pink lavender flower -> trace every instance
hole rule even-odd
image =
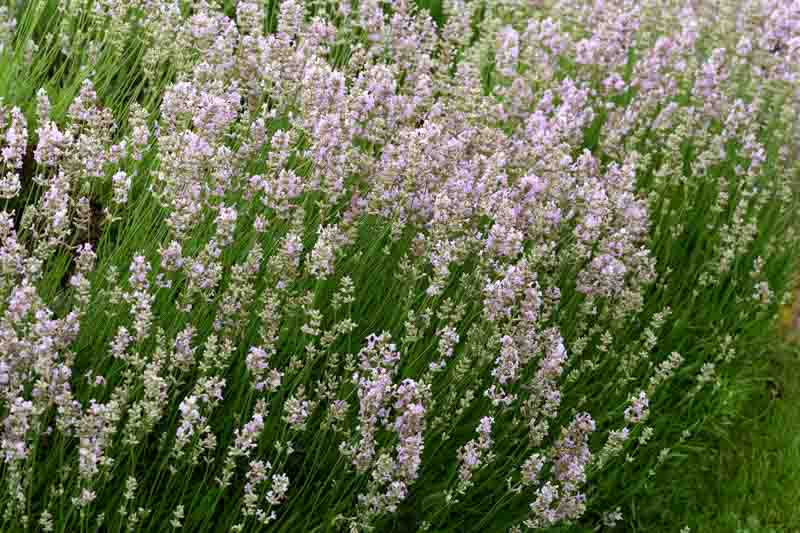
[[[281,383],[282,373],[277,370],[269,367],[268,361],[271,353],[261,347],[253,346],[250,349],[246,358],[246,363],[248,370],[252,373],[255,380],[254,387],[259,391],[263,390],[274,391],[278,389]]]
[[[630,398],[630,406],[625,411],[624,415],[627,422],[634,423],[638,423],[646,420],[649,415],[649,401],[645,392],[646,391],[640,391],[638,395],[635,395]]]
[[[4,162],[7,167],[13,169],[21,169],[23,164],[23,159],[27,149],[27,121],[19,108],[13,107],[10,112],[11,119],[4,136],[5,145],[0,152]]]
[[[410,483],[416,479],[422,461],[423,441],[423,434],[425,427],[425,418],[426,410],[423,403],[430,393],[429,386],[422,385],[411,379],[405,379],[396,389],[394,393],[396,399],[393,406],[397,414],[394,423],[393,429],[397,433],[399,441],[397,448],[397,462],[399,469],[397,476],[405,482]]]
[[[172,240],[168,246],[161,248],[160,252],[161,256],[161,267],[168,271],[174,272],[180,270],[184,264],[184,260],[182,256],[181,247],[179,242]]]
[[[343,243],[343,236],[338,227],[334,226],[321,226],[319,230],[319,236],[315,245],[311,252],[308,264],[309,273],[313,276],[319,279],[325,279],[333,274],[335,258],[337,250],[340,250]]]
[[[496,360],[496,365],[492,372],[493,375],[502,386],[517,380],[520,364],[519,354],[515,344],[514,339],[510,336],[506,335],[500,340],[502,348],[499,355]]]
[[[220,245],[224,247],[232,243],[237,219],[237,212],[235,208],[223,206],[218,209],[218,214],[215,220],[217,231],[216,235]]]
[[[19,193],[21,189],[21,183],[18,173],[8,171],[4,176],[0,177],[0,198],[9,199],[16,197]]]
[[[563,521],[571,521],[577,519],[584,513],[586,506],[586,496],[580,491],[586,480],[586,470],[593,457],[588,447],[588,437],[595,429],[595,423],[587,413],[579,413],[568,427],[562,429],[561,438],[554,444],[553,476],[555,483],[547,481],[537,490],[536,498],[530,506],[531,515],[525,524],[532,528],[551,526]]]
[[[136,340],[140,342],[146,338],[153,320],[152,303],[154,299],[154,295],[149,292],[150,285],[147,278],[151,268],[144,256],[138,255],[133,258],[131,265],[129,281],[132,291],[126,294],[125,299],[131,306],[131,311],[134,321],[134,329],[136,333]]]
[[[118,205],[123,205],[127,203],[129,193],[131,186],[131,178],[123,171],[118,171],[112,178],[112,182],[113,196],[112,201]]]
[[[4,460],[7,463],[26,460],[28,456],[28,434],[32,429],[34,413],[34,408],[33,403],[20,397],[16,397],[13,402],[9,405],[9,411],[3,422],[3,427],[2,440],[0,440],[0,445],[2,449]]]
[[[38,141],[37,146],[34,152],[34,160],[40,165],[53,167],[57,165],[67,149],[72,142],[72,137],[69,132],[63,133],[54,122],[42,118],[42,122],[37,131]]]
[[[494,417],[487,416],[482,418],[476,430],[479,436],[478,439],[472,439],[465,444],[458,452],[458,457],[460,465],[459,472],[459,476],[460,482],[458,490],[463,494],[472,483],[472,479],[474,472],[480,468],[483,464],[492,458],[490,451],[493,442],[491,436],[492,427],[494,423]]]
[[[304,387],[301,386],[296,393],[290,396],[284,404],[284,410],[285,414],[283,419],[293,430],[300,431],[305,429],[307,420],[313,410],[314,406],[309,400],[305,399],[305,394]]]

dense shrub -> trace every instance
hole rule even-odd
[[[696,2],[453,0],[417,6],[406,0],[313,1],[29,0],[0,10],[0,127],[2,154],[0,237],[0,397],[3,531],[328,531],[485,531],[611,527],[644,494],[655,474],[728,408],[738,369],[768,349],[777,310],[786,294],[798,242],[795,229],[800,5],[797,1]]]

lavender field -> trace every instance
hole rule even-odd
[[[780,311],[791,299],[797,267],[800,152],[800,0],[391,0],[4,0],[0,12],[0,532],[523,532],[625,531],[665,478],[680,484],[685,458],[715,453],[703,435],[733,421],[748,400],[745,375],[776,348]]]

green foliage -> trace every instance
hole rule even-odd
[[[581,371],[565,383],[562,410],[553,427],[561,427],[594,400],[602,404],[594,420],[603,431],[591,440],[592,449],[601,449],[608,430],[618,427],[629,400],[629,383],[645,383],[657,365],[678,351],[686,362],[650,399],[653,435],[644,444],[644,426],[634,427],[625,453],[589,472],[588,511],[583,520],[552,531],[593,531],[605,512],[620,505],[630,531],[676,530],[685,523],[695,531],[790,532],[800,527],[793,505],[800,491],[800,440],[789,428],[800,429],[800,419],[788,400],[800,398],[796,381],[779,379],[784,399],[763,399],[763,368],[773,355],[776,315],[796,269],[798,256],[796,166],[778,164],[778,152],[792,128],[790,87],[776,83],[763,95],[744,77],[738,87],[747,101],[760,97],[757,136],[768,158],[755,183],[746,183],[736,168],[749,163],[735,140],[721,147],[725,155],[709,168],[693,169],[723,125],[715,122],[704,129],[686,117],[685,131],[662,131],[644,124],[611,148],[603,143],[612,113],[599,112],[571,151],[575,159],[586,149],[606,166],[635,151],[645,160],[636,173],[636,191],[647,200],[651,225],[647,245],[655,260],[656,280],[645,289],[641,313],[617,317],[613,305],[598,304],[596,328],[587,326],[586,298],[575,285],[581,262],[563,271],[543,273],[543,280],[563,290],[556,318],[568,347],[584,341],[587,347],[573,366]],[[353,512],[355,497],[370,483],[368,474],[346,476],[352,465],[340,455],[338,435],[321,428],[322,415],[312,415],[310,425],[320,436],[305,440],[279,418],[286,403],[300,388],[318,384],[333,353],[338,358],[331,366],[341,375],[367,335],[385,330],[401,338],[410,310],[443,310],[464,302],[462,336],[482,357],[463,375],[445,374],[434,386],[433,399],[455,408],[453,397],[489,384],[499,333],[481,321],[479,258],[471,257],[453,270],[441,295],[426,295],[423,282],[397,266],[413,251],[415,228],[407,227],[398,239],[377,216],[365,216],[356,225],[353,253],[337,261],[336,275],[324,280],[307,277],[296,280],[285,306],[291,313],[279,323],[274,367],[287,368],[304,355],[312,336],[302,330],[308,308],[319,309],[323,331],[348,316],[358,325],[288,378],[287,386],[267,399],[266,444],[282,446],[293,440],[294,453],[262,449],[278,469],[291,473],[292,497],[274,530],[321,532],[343,527],[341,516]],[[260,319],[252,312],[231,341],[232,357],[219,372],[227,381],[224,400],[209,423],[218,443],[207,463],[193,469],[175,463],[172,456],[180,405],[204,372],[197,368],[171,384],[166,414],[140,444],[116,462],[103,479],[103,494],[84,517],[48,487],[63,474],[71,495],[81,482],[63,466],[78,455],[76,441],[38,439],[26,466],[37,474],[25,497],[31,516],[59,504],[56,531],[124,530],[127,518],[118,514],[130,475],[142,489],[135,504],[151,511],[142,528],[163,531],[178,505],[185,505],[184,528],[191,531],[227,531],[237,523],[244,502],[217,486],[215,467],[257,403],[243,355],[260,340]],[[133,102],[143,106],[156,124],[165,89],[180,78],[183,56],[146,64],[149,42],[134,32],[117,34],[92,19],[89,8],[62,15],[58,0],[17,2],[20,15],[14,46],[0,53],[0,96],[6,104],[19,106],[36,129],[36,92],[43,87],[52,102],[52,119],[62,121],[87,76],[119,125],[119,139],[130,133],[128,115]],[[126,380],[132,368],[107,353],[126,308],[110,299],[114,271],[125,281],[133,257],[139,253],[155,266],[170,237],[166,212],[150,192],[162,157],[151,144],[140,161],[125,160],[118,166],[136,178],[127,206],[111,210],[111,173],[89,186],[94,209],[93,228],[68,244],[94,240],[98,265],[92,276],[90,306],[73,347],[75,380],[90,371],[116,386]],[[510,429],[494,446],[506,463],[476,473],[476,487],[453,509],[446,494],[459,472],[450,450],[472,438],[487,402],[479,398],[470,410],[438,413],[444,433],[427,432],[426,463],[410,494],[394,515],[378,517],[376,531],[505,531],[525,518],[532,495],[512,493],[502,467],[521,463],[529,453],[526,427]],[[193,295],[191,314],[176,309],[187,293],[187,277],[179,273],[172,288],[159,291],[152,304],[162,338],[148,338],[137,350],[151,356],[191,323],[207,349],[225,292]],[[280,219],[264,235],[253,227],[261,209],[238,194],[225,200],[240,208],[235,241],[223,250],[221,288],[237,284],[229,268],[243,263],[257,242],[270,258],[292,224]],[[477,63],[484,95],[493,98],[512,83],[496,72],[492,25],[513,21],[513,13],[501,12],[491,19],[493,3],[484,1],[474,20]],[[37,292],[59,317],[71,309],[75,295],[66,282],[75,269],[75,252],[65,245],[47,258]],[[445,320],[436,314],[418,339],[406,346],[399,377],[415,378],[425,372]],[[303,197],[302,241],[306,250],[314,248],[321,225],[346,209],[349,199],[328,207],[313,193]],[[184,243],[184,255],[197,256],[215,233],[214,212],[206,212]],[[21,212],[44,194],[30,172],[23,176],[23,193],[3,206]],[[776,297],[758,310],[753,302],[754,263],[766,259],[760,274]],[[339,310],[330,304],[347,275],[359,290],[358,299]],[[91,398],[108,401],[114,386],[99,390],[79,383],[75,398],[86,406]],[[276,291],[274,271],[252,283],[259,303]],[[447,19],[441,1],[417,0],[441,29]],[[353,43],[345,41],[333,48],[331,63],[345,68]],[[670,313],[654,347],[647,348],[653,320],[667,309]],[[302,177],[309,175],[311,162],[296,154],[286,165]],[[640,350],[653,359],[621,370],[619,360]],[[45,40],[58,30],[71,37],[70,54]],[[276,32],[278,1],[267,1],[265,27]],[[290,128],[289,109],[269,123],[269,134]],[[579,74],[580,66],[562,59],[557,80]],[[250,175],[266,170],[262,153],[245,165]],[[753,238],[724,261],[744,230],[752,230]],[[0,528],[11,533],[25,529],[14,517],[5,517]],[[636,95],[633,89],[609,99],[619,106],[629,105]],[[236,149],[247,135],[244,122],[240,131],[231,131],[229,145]],[[708,363],[719,365],[709,384],[697,383]],[[24,44],[32,40],[41,46],[29,62]],[[342,384],[343,395],[357,404],[354,386]],[[346,184],[349,191],[367,187],[362,176]],[[381,147],[364,141],[357,148],[378,155]],[[500,130],[513,131],[519,124],[497,118]],[[565,248],[575,240],[568,227],[559,244]],[[636,58],[632,51],[624,74],[630,79]],[[131,387],[132,398],[143,397],[143,383]],[[236,471],[232,484],[244,485],[245,473]],[[756,189],[768,191],[751,203],[749,194]],[[224,1],[223,11],[232,16],[235,3]],[[667,177],[659,173],[666,164],[677,172]],[[535,258],[536,244],[527,243],[525,252]],[[797,369],[794,362],[781,366],[789,375]],[[99,512],[107,512],[103,526],[95,524]],[[300,135],[297,154],[310,142]],[[91,42],[114,42],[95,51]],[[725,187],[730,201],[718,202]],[[455,360],[466,360],[460,347]],[[510,424],[511,414],[497,417]]]

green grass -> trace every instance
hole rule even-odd
[[[665,470],[659,478],[659,489],[652,497],[640,501],[640,507],[628,527],[629,531],[677,531],[686,524],[693,533],[795,533],[800,531],[800,399],[800,347],[794,344],[784,346],[765,360],[754,362],[741,379],[740,387],[749,387],[749,393],[740,395],[741,404],[732,408],[730,423],[716,436],[708,435],[704,446],[680,465]]]

